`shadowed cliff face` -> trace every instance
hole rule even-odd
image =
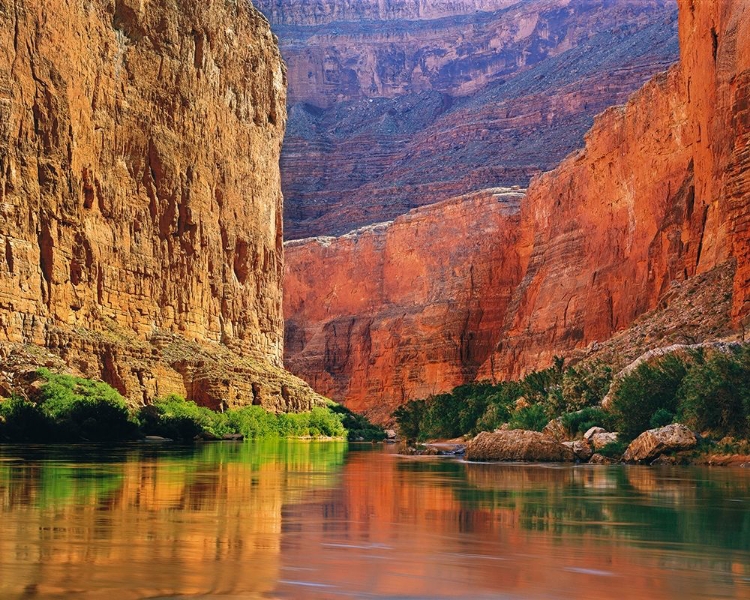
[[[466,274],[468,265],[516,254],[519,261],[474,289],[477,297],[488,299],[485,309],[497,309],[481,348],[489,337],[494,347],[480,368],[464,378],[507,378],[550,365],[553,357],[595,352],[597,344],[632,325],[641,316],[638,332],[648,331],[641,315],[660,307],[661,330],[636,341],[646,347],[678,327],[694,331],[698,342],[746,318],[749,312],[750,282],[750,180],[747,174],[750,167],[750,8],[743,2],[694,3],[686,0],[680,3],[681,64],[651,80],[623,106],[611,109],[600,115],[586,137],[585,147],[566,158],[558,168],[534,179],[521,203],[517,238],[494,237],[501,247],[457,265]],[[404,385],[387,385],[377,394],[351,379],[351,370],[329,371],[331,384],[296,360],[305,353],[290,344],[290,363],[297,373],[314,380],[319,389],[379,415],[408,393]],[[315,297],[307,297],[303,308],[295,304],[295,283],[288,284],[287,318],[306,324],[308,340],[331,339],[324,323],[345,317],[358,324],[380,310],[377,300],[366,311],[346,309],[337,313],[325,275]],[[474,207],[458,204],[451,219],[441,213],[441,204],[427,209],[438,226],[432,233],[455,253],[478,242],[472,233],[465,237],[444,235],[459,213],[469,220]],[[466,364],[460,355],[429,373],[434,393],[455,386],[458,367]],[[371,356],[369,364],[388,363],[392,374],[407,369],[413,374],[430,359],[414,355],[408,367],[381,356]],[[684,313],[664,322],[681,281],[687,281]],[[369,344],[353,336],[346,347],[347,356],[374,353]],[[311,305],[332,307],[320,326],[304,316]],[[382,344],[386,355],[396,354],[409,331],[391,338],[393,350]],[[700,293],[698,287],[714,282],[722,297]],[[497,290],[498,281],[508,292],[500,303],[488,300]],[[717,326],[701,328],[699,322],[710,313]],[[439,349],[446,346],[437,332],[427,336]],[[294,257],[287,268],[288,281],[297,278]],[[317,242],[305,241],[294,249],[297,256]],[[407,299],[413,284],[408,278],[401,293]],[[322,262],[305,267],[327,273]],[[460,311],[466,303],[458,299],[451,310]],[[471,340],[474,329],[466,329],[464,337]],[[439,279],[439,275],[427,272],[426,279]],[[458,295],[440,297],[446,303]],[[712,309],[721,304],[723,316]]]
[[[296,403],[282,393],[282,204],[278,160],[286,119],[284,69],[266,20],[247,4],[188,0],[177,5],[129,0],[60,3],[0,0],[0,289],[0,334],[6,359],[16,343],[50,348],[86,375],[101,376],[138,401],[169,392],[194,393],[196,399],[213,405],[246,401],[252,382],[262,387],[265,372],[273,383],[263,397],[277,408]],[[231,346],[243,360],[223,371],[205,366]],[[207,352],[199,345],[222,343],[222,349]]]
[[[556,0],[457,2],[268,2],[260,0],[256,3],[270,16],[289,67],[290,120],[282,158],[282,180],[286,201],[286,234],[288,239],[343,233],[361,225],[391,219],[416,207],[497,185],[526,185],[533,174],[552,168],[578,145],[596,113],[623,101],[655,73],[664,70],[677,59],[676,9],[672,0],[642,1]]]

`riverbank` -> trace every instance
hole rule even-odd
[[[648,353],[615,375],[611,366],[598,362],[566,366],[561,359],[550,369],[531,373],[521,380],[495,383],[485,382],[461,386],[448,393],[409,402],[393,413],[403,438],[415,441],[464,437],[467,442],[467,460],[486,460],[593,462],[598,463],[619,462],[649,464],[657,460],[685,464],[745,464],[744,456],[750,455],[750,344],[727,343],[701,347],[675,347]]]
[[[0,401],[0,441],[20,443],[114,443],[141,439],[149,441],[206,441],[269,438],[320,439],[332,438],[377,440],[385,438],[385,432],[362,417],[333,402],[305,412],[291,413],[276,413],[251,405],[216,412],[179,396],[171,395],[144,406],[132,406],[112,387],[102,382],[51,372],[46,369],[39,369],[28,384],[8,398]]]

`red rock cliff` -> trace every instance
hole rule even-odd
[[[346,401],[350,408],[367,412],[382,420],[403,401],[448,389],[472,379],[491,351],[513,289],[521,274],[515,246],[518,232],[518,202],[522,194],[508,190],[494,190],[415,210],[391,222],[368,227],[339,238],[317,238],[287,243],[285,294],[287,367],[306,378],[319,392]]]
[[[103,377],[136,400],[177,390],[213,405],[256,400],[279,408],[306,403],[302,385],[291,378],[286,393],[282,388],[282,201],[278,161],[285,124],[285,71],[267,21],[247,3],[187,0],[177,5],[133,0],[52,2],[0,0],[0,299],[0,336],[6,357],[16,343],[51,348],[80,372]],[[220,372],[214,358],[231,347],[237,360],[229,370],[243,370],[243,377]],[[216,348],[204,352],[201,343]]]
[[[681,63],[666,74],[655,78],[623,107],[614,108],[601,115],[587,137],[585,149],[533,183],[523,205],[521,254],[525,277],[518,289],[499,346],[480,374],[507,377],[550,363],[553,355],[609,338],[614,332],[628,326],[637,316],[655,307],[672,280],[682,280],[714,268],[730,259],[736,261],[732,314],[736,321],[745,316],[749,310],[750,222],[750,5],[742,1],[698,2],[680,2]]]
[[[658,305],[675,281],[686,280],[730,263],[734,278],[731,313],[736,322],[746,317],[750,308],[750,52],[750,5],[742,1],[701,2],[680,2],[681,64],[654,78],[624,106],[613,108],[600,115],[586,138],[585,148],[569,156],[558,168],[534,180],[521,204],[519,230],[501,240],[494,256],[519,256],[509,271],[500,268],[490,285],[487,279],[472,289],[486,310],[493,310],[492,326],[487,329],[481,345],[483,353],[489,338],[495,347],[474,377],[508,378],[549,365],[555,355],[565,355],[606,339]],[[402,393],[403,386],[387,384],[379,392],[350,377],[352,370],[308,369],[309,362],[297,363],[299,346],[289,345],[290,363],[299,374],[355,407],[380,414]],[[323,305],[333,290],[322,277],[315,293],[306,296],[304,309],[299,309],[295,284],[288,287],[287,315],[321,348],[331,336],[330,332],[296,316]],[[387,372],[371,367],[370,380],[396,379],[403,369],[416,374],[429,361],[417,352],[408,357],[408,364],[388,358],[399,353],[410,329],[381,343],[378,361],[389,366]],[[458,362],[445,361],[429,380],[435,392],[455,384]],[[365,311],[349,310],[327,315],[328,321],[345,316],[356,323],[383,306],[363,288]],[[351,357],[370,345],[367,338],[353,336],[347,340],[346,355]],[[473,236],[445,238],[453,253],[460,255],[460,247],[479,243]],[[290,252],[287,280],[295,278],[297,256],[310,241]],[[413,380],[407,398],[424,395],[417,380]],[[498,281],[507,287],[500,303],[495,305]],[[407,298],[413,283],[407,278],[400,296]],[[449,220],[439,215],[438,205],[434,219],[447,229]],[[489,252],[483,255],[488,270],[497,259]],[[437,333],[431,334],[437,348],[446,347]],[[317,262],[305,268],[326,272],[326,267]],[[455,300],[452,310],[461,311],[465,301]],[[439,272],[428,271],[427,279],[440,279]],[[457,296],[440,296],[447,305]],[[334,251],[325,260],[338,260]],[[474,330],[466,329],[469,340]]]

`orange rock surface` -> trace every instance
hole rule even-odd
[[[415,210],[391,222],[364,228],[339,238],[315,238],[286,244],[285,310],[286,314],[286,364],[289,369],[305,378],[318,391],[336,399],[345,400],[351,409],[370,412],[374,418],[385,419],[393,409],[408,399],[442,391],[472,379],[493,348],[495,334],[503,320],[513,287],[521,276],[515,245],[518,231],[518,202],[523,193],[509,190],[494,190]]]
[[[681,63],[651,81],[624,106],[611,108],[597,118],[583,149],[572,154],[556,169],[535,179],[521,203],[519,228],[489,240],[473,231],[459,236],[450,231],[458,213],[464,223],[476,218],[476,208],[456,201],[449,216],[440,205],[422,210],[436,223],[428,245],[423,245],[416,226],[402,256],[420,256],[419,269],[404,269],[398,292],[386,304],[379,292],[380,269],[388,244],[361,246],[358,279],[369,284],[355,288],[359,304],[339,304],[328,266],[352,256],[353,238],[328,239],[324,253],[319,240],[300,242],[289,250],[285,307],[288,321],[288,361],[293,371],[310,381],[315,388],[379,417],[400,401],[441,391],[476,378],[507,378],[550,365],[555,355],[567,355],[628,327],[639,316],[655,308],[674,283],[730,264],[734,279],[732,315],[736,324],[750,312],[750,5],[741,1],[700,2],[680,1]],[[380,314],[416,311],[419,318],[433,313],[442,305],[430,330],[404,322],[375,345],[357,327],[366,322],[382,323]],[[469,297],[480,307],[487,325],[480,334],[470,319],[461,331],[462,350],[448,355],[445,331],[455,331],[451,318],[467,310]],[[493,276],[473,281],[470,296],[458,294],[453,286],[441,284],[453,258],[456,271],[471,279],[467,264],[479,264]],[[440,294],[423,302],[414,302],[422,280],[433,281]],[[495,346],[478,370],[465,368],[467,357],[485,357],[488,342]],[[399,220],[380,231],[381,241],[398,226]],[[299,272],[316,285],[299,286]],[[418,330],[421,346],[408,351]],[[342,339],[342,323],[353,324]]]
[[[136,401],[170,392],[193,393],[210,405],[258,400],[278,408],[308,403],[302,383],[290,378],[286,393],[282,388],[282,201],[278,161],[285,124],[285,71],[266,19],[246,3],[187,0],[179,5],[131,0],[52,2],[21,0],[17,3],[0,2],[0,295],[0,338],[5,358],[24,343],[52,349],[84,375],[102,376]],[[241,377],[217,373],[210,359],[231,347],[237,360],[231,369],[245,369]],[[181,344],[204,344],[205,348],[174,351]]]
[[[534,181],[522,206],[522,239],[519,248],[525,276],[514,296],[514,307],[495,353],[480,372],[480,376],[509,377],[550,363],[553,356],[606,339],[655,306],[673,280],[682,280],[714,268],[729,260],[736,261],[732,314],[736,321],[746,317],[750,308],[750,8],[746,2],[727,0],[715,3],[680,1],[681,63],[643,88],[625,106],[611,109],[599,117],[582,151],[569,157],[560,167]]]

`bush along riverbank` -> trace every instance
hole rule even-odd
[[[258,406],[249,406],[218,413],[174,394],[145,406],[133,407],[113,388],[102,382],[53,373],[46,369],[40,369],[25,396],[15,395],[0,402],[0,441],[34,443],[121,442],[147,438],[163,438],[177,441],[270,438],[277,437],[345,438],[372,441],[382,440],[386,435],[383,430],[342,406],[333,404],[301,413],[271,413]]]
[[[410,402],[396,410],[393,415],[403,438],[417,442],[440,438],[472,437],[465,451],[468,460],[580,461],[597,463],[624,462],[647,464],[700,462],[721,464],[750,462],[750,345],[734,343],[705,348],[684,348],[638,361],[614,377],[609,365],[597,363],[568,367],[558,358],[552,368],[530,374],[520,381],[493,383],[484,382],[461,386],[448,393]]]

